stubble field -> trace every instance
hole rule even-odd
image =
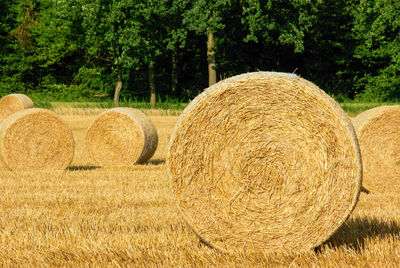
[[[345,265],[366,267],[395,266],[400,265],[400,179],[396,176],[367,184],[371,194],[361,194],[359,202],[352,215],[337,233],[318,249],[300,256],[266,255],[261,252],[257,253],[244,252],[225,254],[212,249],[203,244],[181,218],[173,202],[173,197],[169,189],[165,160],[169,137],[178,116],[168,112],[145,111],[156,126],[159,137],[159,144],[156,153],[147,164],[123,168],[99,168],[89,159],[84,146],[85,131],[90,123],[100,111],[85,109],[70,110],[56,110],[72,129],[76,144],[75,156],[72,164],[64,174],[53,173],[47,174],[34,173],[14,174],[3,167],[0,171],[0,263],[4,266],[74,266],[78,265],[111,266],[208,266],[212,265],[231,266],[326,266],[341,267]]]

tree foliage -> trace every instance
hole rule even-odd
[[[0,91],[2,95],[15,92],[44,94],[66,100],[89,99],[99,95],[110,96],[120,90],[123,98],[150,98],[150,90],[160,98],[174,97],[184,99],[192,98],[208,85],[207,31],[215,35],[215,46],[212,48],[218,80],[244,72],[262,70],[294,72],[314,82],[329,93],[341,99],[354,98],[362,100],[384,101],[398,99],[400,92],[400,83],[397,78],[400,71],[400,44],[399,40],[400,8],[398,1],[370,0],[287,0],[143,0],[139,1],[119,0],[18,0],[14,1],[4,0],[0,4]]]
[[[318,4],[311,0],[294,0],[290,1],[276,0],[245,0],[243,2],[242,21],[248,31],[244,41],[250,41],[271,43],[277,45],[287,45],[292,46],[295,52],[301,52],[304,50],[303,39],[308,29],[313,25],[315,16],[316,6]]]
[[[354,20],[354,25],[353,30],[354,36],[358,43],[354,51],[354,57],[361,63],[360,74],[356,87],[362,92],[361,97],[378,101],[387,101],[393,99],[399,99],[400,95],[400,80],[398,79],[400,72],[400,2],[379,0],[371,1],[361,0],[357,7],[353,12]]]

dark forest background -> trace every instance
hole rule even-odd
[[[86,101],[96,99],[112,99],[116,91],[120,92],[120,98],[127,100],[163,101],[171,99],[184,102],[191,99],[208,86],[214,74],[217,81],[241,73],[261,70],[266,71],[293,72],[313,82],[339,101],[349,100],[382,102],[400,100],[400,1],[380,0],[156,0],[131,1],[120,0],[0,0],[0,94],[21,93],[65,101]]]

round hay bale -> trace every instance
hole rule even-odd
[[[2,159],[7,166],[13,171],[54,170],[64,170],[72,161],[74,153],[74,142],[72,134],[65,123],[54,113],[45,109],[33,108],[16,112],[5,119],[0,126],[0,151]]]
[[[172,191],[175,196],[177,205],[188,223],[204,242],[223,251],[255,251],[289,253],[300,253],[314,248],[330,237],[345,221],[357,203],[361,187],[362,167],[358,143],[351,121],[338,104],[315,85],[293,74],[266,72],[258,72],[239,75],[222,81],[210,87],[194,99],[182,113],[172,133],[167,159],[167,165]]]
[[[2,121],[10,115],[18,111],[34,107],[34,104],[32,100],[27,96],[23,94],[10,94],[5,96],[0,99],[0,122]]]
[[[110,109],[102,113],[92,122],[87,131],[86,138],[86,147],[91,157],[95,163],[103,167],[122,166],[129,166],[136,164],[144,163],[151,158],[156,150],[158,143],[158,136],[156,128],[147,116],[141,111],[131,108],[122,107]]]
[[[358,137],[363,161],[363,169],[366,186],[374,181],[379,181],[383,179],[399,175],[400,169],[400,106],[381,106],[370,109],[359,114],[352,120]]]

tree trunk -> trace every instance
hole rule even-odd
[[[216,83],[216,78],[215,57],[215,38],[213,33],[208,29],[207,30],[207,35],[208,39],[207,46],[207,60],[208,64],[209,82],[209,86],[210,86]]]
[[[156,95],[155,86],[154,71],[155,73],[154,66],[154,62],[151,62],[149,65],[149,84],[151,96],[150,97],[150,103],[152,108],[154,108],[156,104]]]
[[[117,66],[118,70],[118,81],[115,89],[114,96],[114,105],[115,107],[119,107],[119,100],[120,92],[122,88],[123,84],[122,77],[122,68],[119,64],[119,66]]]
[[[178,69],[177,56],[177,51],[175,48],[172,52],[172,58],[171,62],[172,66],[171,65],[172,70],[171,77],[171,88],[172,92],[176,92],[177,88],[178,80],[178,72],[177,67]]]

